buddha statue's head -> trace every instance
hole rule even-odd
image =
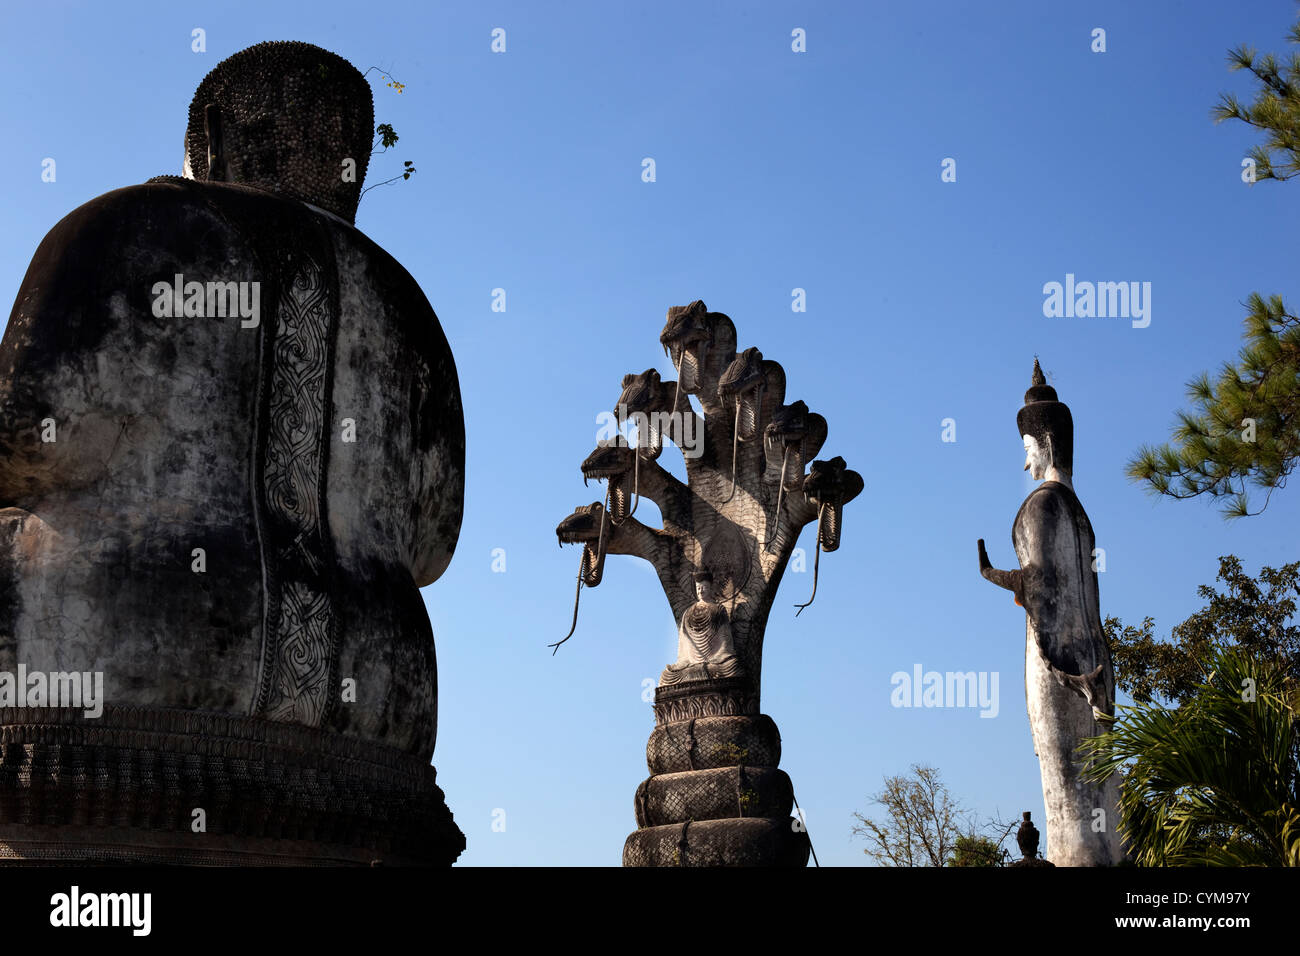
[[[210,179],[250,186],[308,202],[353,223],[374,138],[372,93],[365,77],[341,56],[303,42],[265,42],[249,47],[221,61],[201,82],[191,103],[185,141],[185,177],[202,181]]]
[[[702,602],[714,603],[715,595],[715,591],[712,572],[706,570],[695,572],[693,576],[696,587],[697,599]]]
[[[1035,480],[1054,480],[1069,484],[1072,472],[1073,432],[1072,416],[1067,405],[1059,401],[1055,389],[1047,384],[1037,359],[1035,359],[1031,386],[1025,395],[1025,403],[1018,413],[1017,422],[1026,452],[1025,468]]]

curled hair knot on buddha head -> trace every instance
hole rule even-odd
[[[373,96],[366,78],[343,57],[308,43],[275,41],[256,44],[221,61],[200,83],[189,109],[185,162],[187,178],[242,184],[308,202],[354,223],[374,136]],[[209,158],[215,145],[219,158],[210,169]],[[348,176],[348,159],[355,165]]]

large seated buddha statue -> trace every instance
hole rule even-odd
[[[409,272],[353,225],[374,131],[370,85],[346,60],[309,44],[276,42],[253,46],[221,62],[200,84],[189,112],[183,177],[165,176],[104,194],[71,212],[48,233],[30,262],[0,347],[0,676],[24,674],[25,686],[0,681],[0,859],[238,863],[451,863],[465,845],[430,766],[438,723],[434,638],[420,590],[446,570],[458,537],[463,505],[464,424],[454,359],[435,313]],[[102,712],[55,698],[56,676],[44,696],[32,693],[33,674],[102,679]]]

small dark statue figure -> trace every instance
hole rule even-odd
[[[1024,811],[1022,822],[1017,830],[1016,837],[1018,846],[1023,858],[1008,865],[1012,867],[1055,867],[1050,861],[1038,858],[1038,850],[1040,839],[1040,833],[1031,821],[1031,815],[1030,811]]]

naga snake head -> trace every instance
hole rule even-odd
[[[613,413],[620,427],[632,419],[637,425],[637,452],[651,459],[657,459],[663,450],[664,418],[670,418],[670,404],[676,400],[676,382],[662,382],[659,372],[652,367],[641,373],[625,375],[622,382],[622,391]]]
[[[802,441],[808,429],[809,408],[804,401],[800,400],[790,404],[781,406],[772,414],[772,419],[765,429],[765,439],[774,442],[778,440],[784,444]]]
[[[557,525],[556,534],[560,545],[576,543],[583,545],[581,565],[581,580],[588,587],[598,587],[603,575],[603,567],[608,545],[608,537],[612,530],[607,524],[605,508],[599,501],[587,506],[580,506]]]
[[[659,338],[666,354],[678,372],[681,390],[689,394],[697,393],[700,388],[700,372],[707,362],[709,346],[713,344],[714,332],[707,308],[701,300],[696,300],[686,306],[669,308],[667,322]]]
[[[579,506],[556,526],[557,539],[560,545],[576,543],[583,545],[575,597],[573,623],[567,636],[551,646],[556,649],[573,635],[577,625],[579,596],[583,586],[596,587],[601,583],[608,541],[604,506],[598,501],[588,506]]]
[[[758,434],[762,391],[765,383],[765,372],[762,354],[756,346],[747,349],[730,363],[719,380],[718,397],[725,407],[737,409],[736,437],[741,441],[752,440]]]
[[[827,433],[827,422],[821,415],[810,413],[804,401],[797,401],[792,404],[779,406],[772,414],[771,420],[764,429],[764,450],[766,458],[765,477],[769,480],[780,478],[786,491],[798,491],[802,484],[804,464],[817,454],[825,440]]]
[[[601,441],[593,452],[581,463],[581,469],[584,479],[584,485],[591,479],[599,480],[620,477],[631,471],[634,463],[632,448],[616,439],[612,441]]]
[[[579,506],[556,526],[556,533],[560,544],[594,544],[600,537],[605,512],[603,504],[597,501],[588,506]]]
[[[612,441],[602,441],[594,451],[583,462],[581,468],[585,484],[591,479],[608,481],[610,508],[610,517],[617,525],[628,515],[630,492],[634,483],[635,451],[618,439]]]
[[[813,462],[803,483],[803,491],[808,500],[818,506],[820,514],[818,539],[823,550],[830,552],[839,548],[843,506],[862,492],[865,483],[861,475],[847,468],[844,458],[838,456],[829,460],[817,460]]]
[[[661,409],[667,411],[665,390],[658,371],[654,368],[650,368],[639,374],[628,373],[622,380],[622,389],[614,412],[621,424],[627,415]]]

